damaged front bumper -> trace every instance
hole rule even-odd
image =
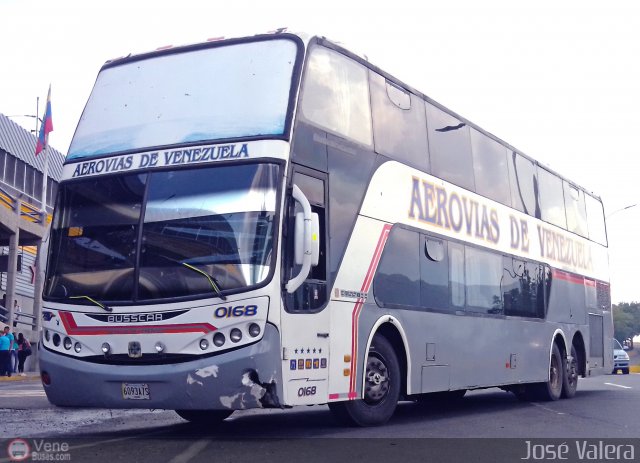
[[[61,406],[107,408],[127,408],[199,410],[241,409],[261,407],[281,407],[278,397],[282,397],[282,388],[279,333],[274,326],[267,324],[262,338],[258,343],[226,353],[189,362],[158,365],[113,365],[92,363],[57,354],[45,349],[39,351],[41,372],[46,372],[51,381],[44,388],[50,403]],[[123,387],[124,383],[148,386],[148,398],[133,400],[124,398]]]

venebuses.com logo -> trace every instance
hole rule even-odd
[[[18,438],[10,441],[7,447],[7,452],[8,456],[11,461],[24,461],[30,457],[31,451],[29,444],[26,440]]]
[[[41,439],[28,441],[21,438],[10,440],[7,446],[7,455],[10,461],[15,462],[29,461],[70,461],[71,459],[69,442],[60,442]]]

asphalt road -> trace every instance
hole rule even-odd
[[[370,460],[371,452],[378,457],[388,452],[404,456],[404,462],[444,445],[442,450],[453,459],[457,452],[471,452],[475,461],[511,461],[514,456],[525,453],[524,442],[531,439],[562,439],[575,446],[579,439],[622,439],[622,443],[635,442],[635,451],[640,453],[640,428],[638,421],[640,398],[640,374],[603,376],[580,380],[578,395],[573,399],[554,402],[522,403],[510,394],[497,389],[471,391],[457,405],[402,403],[387,426],[371,428],[343,428],[335,422],[326,406],[302,407],[286,410],[250,410],[236,412],[221,425],[205,428],[185,422],[171,411],[99,410],[57,408],[49,404],[38,380],[0,383],[0,439],[24,438],[34,446],[40,437],[49,442],[67,443],[72,448],[71,461],[84,461],[85,456],[96,461],[112,461],[122,454],[127,456],[121,461],[199,461],[206,456],[216,455],[215,461],[247,461],[258,455],[262,461],[288,461],[291,453],[302,461],[342,461]],[[496,438],[519,438],[501,441],[500,451],[514,450],[506,460],[501,460],[497,454]],[[484,438],[466,441],[436,440],[432,438]],[[429,447],[415,452],[429,441]],[[445,461],[440,454],[435,454],[439,461]],[[483,453],[477,450],[487,447]]]

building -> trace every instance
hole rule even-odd
[[[61,178],[64,155],[50,146],[35,157],[36,136],[0,113],[0,297],[6,295],[5,309],[0,308],[0,323],[13,324],[15,332],[23,332],[31,341],[36,341],[39,328],[44,272],[38,266],[40,252],[46,253],[46,242],[59,180]],[[43,182],[45,166],[45,154],[48,159],[47,178],[46,207],[43,208]],[[17,301],[20,308],[15,314],[13,301]]]

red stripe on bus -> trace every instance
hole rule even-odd
[[[359,299],[355,305],[352,314],[352,342],[350,372],[350,382],[349,399],[356,399],[356,381],[357,357],[358,351],[357,347],[358,331],[358,319],[364,303],[364,299]],[[391,224],[385,224],[381,233],[371,260],[361,288],[361,292],[368,293],[370,287],[382,253],[392,226]]]
[[[587,286],[596,287],[596,281],[585,278],[584,280],[584,284]]]
[[[106,327],[98,326],[78,326],[73,316],[70,312],[58,312],[68,335],[89,335],[130,334],[145,334],[166,333],[170,334],[183,333],[194,333],[201,332],[205,334],[218,330],[216,327],[208,323],[171,324],[157,325],[144,325],[110,326]]]
[[[584,277],[576,275],[570,273],[555,269],[554,268],[552,274],[554,279],[557,279],[565,281],[576,284],[584,285],[585,281]]]

